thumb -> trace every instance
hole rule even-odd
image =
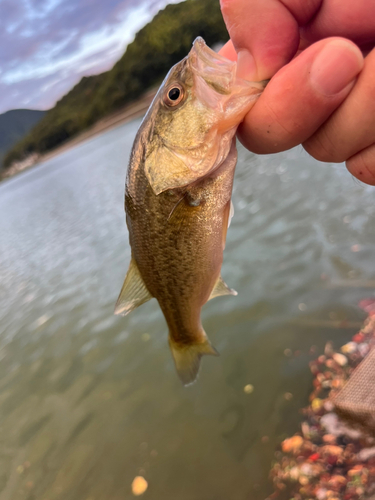
[[[314,15],[319,8],[321,0],[298,1],[292,0],[221,0],[221,9],[229,33],[234,46],[238,54],[238,75],[249,80],[258,81],[270,78],[285,64],[291,60],[297,51],[300,39],[299,26],[307,23]]]
[[[348,40],[340,38],[329,38],[316,43],[308,48],[280,70],[271,80],[260,97],[246,117],[239,130],[239,138],[246,147],[256,153],[273,153],[289,149],[307,140],[327,119],[349,94],[357,76],[363,67],[363,57],[357,46]]]

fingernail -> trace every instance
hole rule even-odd
[[[311,68],[311,73],[310,77],[313,85],[320,93],[327,95],[333,95],[338,93],[351,83],[361,70],[363,66],[363,58],[359,49],[351,43],[344,40],[335,40],[326,45],[317,56]]]
[[[237,76],[246,80],[253,81],[256,74],[256,66],[254,58],[250,52],[245,49],[243,49],[238,52],[237,67]]]

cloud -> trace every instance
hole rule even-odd
[[[176,3],[182,0],[11,0],[0,0],[0,113],[13,108],[27,107],[37,109],[48,109],[84,76],[96,74],[111,68],[114,63],[123,53],[127,44],[132,40],[136,32],[154,16],[157,11],[168,3]]]

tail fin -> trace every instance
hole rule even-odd
[[[200,360],[203,355],[208,355],[219,356],[219,354],[215,348],[211,345],[207,337],[204,336],[203,342],[190,344],[191,345],[181,344],[174,341],[171,335],[169,335],[169,343],[174,360],[177,372],[182,382],[185,386],[193,383],[197,377],[200,365]]]

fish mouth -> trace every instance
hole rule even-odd
[[[237,76],[237,62],[232,61],[217,53],[206,45],[205,41],[201,37],[197,37],[193,43],[193,47],[189,53],[187,58],[193,73],[201,78],[212,88],[219,94],[228,95],[232,93],[239,95],[252,95],[257,90],[262,92],[267,84],[268,80],[257,82],[246,80]]]
[[[193,70],[200,76],[212,87],[218,92],[222,94],[229,94],[236,80],[236,70],[237,64],[222,56],[207,46],[203,38],[197,37],[193,43],[193,46],[188,56],[190,64]]]

